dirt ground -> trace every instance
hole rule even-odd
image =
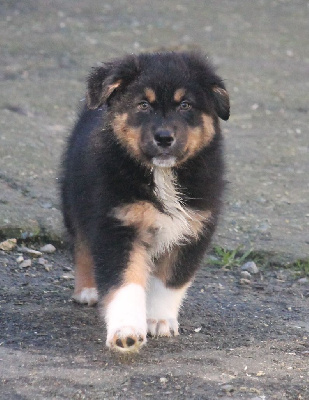
[[[96,308],[90,308],[75,304],[70,298],[73,285],[73,276],[71,259],[67,252],[60,250],[51,255],[44,255],[47,264],[41,266],[36,258],[30,267],[23,268],[16,260],[22,253],[16,252],[0,252],[0,262],[2,285],[0,300],[1,323],[0,364],[0,398],[8,400],[29,399],[164,399],[245,399],[256,400],[277,399],[304,400],[309,398],[309,280],[303,279],[293,270],[277,266],[262,269],[247,282],[243,283],[240,268],[225,269],[218,266],[205,266],[198,274],[194,284],[190,289],[180,315],[180,336],[173,338],[149,338],[146,346],[136,356],[122,357],[109,351],[105,346],[105,329],[98,317]]]
[[[58,250],[52,255],[46,255],[47,265],[41,265],[34,258],[30,267],[18,265],[19,251],[0,253],[0,400],[82,399],[188,399],[309,400],[309,311],[308,256],[309,252],[308,117],[309,92],[308,69],[309,63],[308,34],[309,7],[307,0],[221,0],[168,0],[152,2],[144,0],[45,0],[0,0],[0,124],[0,241],[9,238],[23,240],[53,240]],[[228,249],[253,248],[259,255],[266,251],[266,262],[256,262],[261,271],[246,281],[237,266],[227,270],[207,262],[191,288],[180,315],[181,336],[170,339],[149,339],[146,347],[135,357],[122,358],[105,349],[105,329],[94,308],[81,307],[70,300],[73,284],[72,259],[63,244],[63,228],[57,189],[59,160],[69,131],[75,120],[79,101],[85,94],[85,79],[91,67],[123,54],[162,49],[200,49],[211,57],[225,81],[231,97],[231,119],[222,124],[225,140],[228,185],[225,207],[214,243]],[[285,268],[287,260],[304,259],[304,275],[299,275],[299,269]],[[268,262],[275,255],[276,262]]]
[[[157,50],[164,47],[170,49],[199,49],[211,58],[224,80],[230,94],[231,104],[231,118],[221,124],[225,138],[228,187],[225,210],[215,242],[231,249],[240,246],[286,254],[293,258],[309,257],[308,173],[309,169],[308,144],[308,115],[309,93],[308,70],[309,56],[307,35],[309,9],[307,0],[261,0],[255,1],[227,0],[215,1],[169,0],[152,2],[151,9],[147,0],[116,0],[112,2],[97,0],[56,0],[50,1],[28,0],[0,1],[0,43],[1,53],[0,76],[0,108],[0,237],[8,237],[62,240],[63,232],[57,189],[57,178],[59,174],[59,160],[68,134],[74,122],[80,101],[85,95],[85,81],[91,67],[123,54]]]

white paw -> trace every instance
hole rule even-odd
[[[175,336],[179,335],[178,328],[178,312],[189,283],[178,289],[167,288],[160,279],[152,276],[149,280],[147,295],[147,332],[152,336]]]
[[[120,288],[112,295],[110,300],[105,309],[105,317],[107,328],[107,338],[106,345],[112,349],[122,352],[137,352],[146,342],[146,335],[147,331],[146,322],[146,306],[145,291],[143,287],[137,284],[132,283]]]
[[[178,323],[177,319],[173,318],[167,319],[154,319],[150,318],[148,319],[147,320],[147,333],[151,335],[152,336],[167,336],[165,337],[175,336],[179,335],[178,328]]]
[[[88,306],[92,306],[96,304],[98,301],[98,292],[96,288],[83,288],[80,292],[76,293],[73,294],[72,298],[77,302],[83,304],[87,304]]]
[[[106,345],[112,349],[112,350],[116,350],[120,352],[138,352],[141,347],[146,343],[146,334],[144,330],[128,326],[125,326],[118,329],[114,332],[109,332],[107,338]]]

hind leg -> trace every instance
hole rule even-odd
[[[94,273],[94,265],[90,250],[86,242],[78,236],[74,249],[75,269],[75,285],[74,292],[72,297],[75,301],[79,303],[86,304],[89,306],[95,305],[98,301],[98,293]]]

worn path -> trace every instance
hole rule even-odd
[[[229,185],[225,211],[214,243],[233,250],[239,246],[274,253],[282,260],[308,258],[309,238],[308,178],[309,168],[308,146],[309,54],[307,34],[309,15],[308,1],[302,0],[241,1],[237,0],[208,1],[172,0],[151,2],[143,0],[89,1],[75,0],[45,2],[33,0],[0,3],[0,42],[1,54],[0,77],[0,238],[47,238],[58,242],[64,239],[57,190],[58,165],[65,139],[75,119],[77,107],[85,92],[85,78],[91,67],[114,56],[165,47],[177,49],[200,49],[210,55],[225,80],[231,96],[231,119],[222,125],[225,134]],[[150,341],[142,355],[127,361],[115,359],[102,345],[103,333],[95,311],[79,307],[70,302],[71,280],[63,278],[70,265],[66,254],[56,253],[50,271],[42,270],[35,262],[27,269],[20,269],[16,263],[17,253],[1,253],[0,275],[4,289],[1,293],[0,366],[1,383],[0,399],[126,399],[163,398],[308,399],[308,283],[298,284],[299,276],[276,269],[266,269],[246,287],[239,284],[239,271],[229,272],[213,269],[201,273],[189,296],[182,313],[182,336],[172,341]]]
[[[79,99],[84,97],[85,79],[91,67],[112,57],[132,52],[166,47],[180,49],[199,48],[210,55],[224,77],[231,96],[231,119],[222,126],[226,137],[229,189],[226,203],[226,210],[216,241],[230,248],[246,245],[259,249],[288,253],[294,257],[308,257],[309,237],[308,182],[309,160],[308,154],[309,52],[306,32],[309,15],[308,1],[266,1],[247,2],[226,0],[221,2],[211,1],[158,1],[149,8],[149,2],[143,0],[104,2],[97,0],[82,1],[76,0],[45,2],[30,0],[26,2],[14,1],[1,4],[0,40],[1,52],[0,82],[1,86],[0,111],[1,128],[0,137],[0,233],[5,236],[22,237],[45,235],[58,239],[62,237],[62,226],[56,187],[59,161],[65,139],[75,118]]]

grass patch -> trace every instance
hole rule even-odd
[[[233,250],[228,250],[223,248],[219,246],[215,246],[213,250],[213,254],[208,260],[210,264],[218,266],[224,269],[231,269],[242,266],[245,262],[249,261],[253,261],[251,256],[249,260],[249,257],[253,250],[249,250],[245,252],[241,252],[241,246]]]
[[[286,268],[291,268],[289,269],[294,270],[296,275],[299,276],[309,276],[309,259],[305,259],[307,260],[298,260],[293,263],[287,265]]]
[[[309,276],[309,259],[300,259],[292,262],[288,262],[287,259],[283,259],[277,254],[260,251],[247,250],[246,252],[242,251],[242,245],[233,250],[227,249],[216,245],[207,260],[207,264],[219,267],[223,269],[232,270],[240,267],[248,261],[254,261],[260,269],[288,269],[294,272],[296,276],[304,277]]]

